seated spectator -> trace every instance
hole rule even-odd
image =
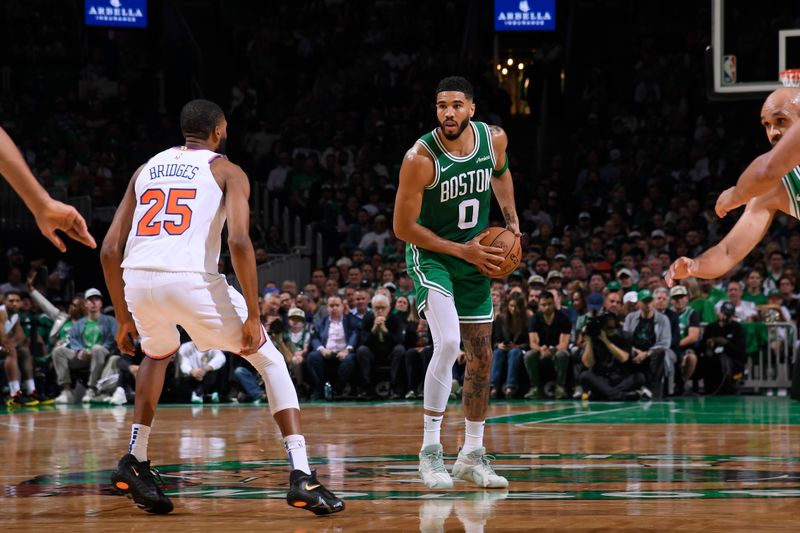
[[[756,305],[752,302],[743,299],[743,290],[740,282],[732,280],[728,282],[727,289],[728,300],[732,303],[735,309],[735,319],[739,322],[749,322],[756,321],[758,317],[758,310]],[[719,316],[722,303],[727,300],[722,299],[715,304],[715,310]]]
[[[403,365],[405,349],[403,345],[403,338],[400,331],[400,322],[395,315],[390,314],[390,302],[383,294],[377,294],[371,299],[372,309],[363,319],[358,348],[356,352],[361,389],[358,398],[363,399],[374,399],[376,395],[374,387],[374,368],[378,366],[390,366],[392,370],[390,378],[396,378],[398,372]]]
[[[354,306],[350,308],[349,313],[356,319],[356,323],[360,330],[363,321],[369,310],[369,304],[370,300],[368,291],[361,289],[354,291],[353,298],[354,302]]]
[[[206,351],[199,351],[193,342],[186,342],[180,346],[178,353],[179,367],[183,386],[191,390],[191,403],[202,403],[209,400],[213,403],[219,403],[219,381],[221,374],[219,370],[226,364],[226,358],[222,351],[213,349]]]
[[[498,392],[502,390],[504,398],[513,398],[519,390],[519,380],[522,371],[523,353],[528,347],[527,318],[525,312],[525,301],[522,295],[518,293],[513,293],[499,315],[494,321],[492,331],[494,350],[492,358],[490,399],[498,398]]]
[[[390,235],[387,226],[387,221],[386,216],[382,214],[378,214],[374,219],[373,229],[363,235],[358,245],[359,249],[362,249],[367,255],[372,256],[373,254],[382,252]]]
[[[285,335],[288,347],[292,355],[290,370],[296,386],[299,390],[301,396],[305,396],[305,385],[303,377],[303,368],[305,364],[305,359],[309,352],[311,333],[311,328],[306,322],[306,315],[304,311],[298,308],[293,308],[288,311],[289,328]]]
[[[680,361],[677,358],[680,351],[680,342],[681,338],[680,331],[680,322],[678,314],[669,308],[670,294],[670,290],[664,287],[658,287],[653,292],[653,301],[652,306],[657,312],[662,314],[667,317],[670,323],[670,327],[671,341],[668,353],[668,358],[674,362],[674,365],[670,364],[665,366],[665,374],[667,389],[672,395],[677,377],[674,371],[675,367],[680,365]]]
[[[555,368],[556,380],[555,399],[561,399],[567,396],[565,387],[569,360],[568,348],[572,326],[567,316],[556,310],[553,295],[549,292],[542,292],[539,298],[539,311],[530,318],[528,327],[530,351],[525,354],[524,361],[530,384],[530,391],[525,395],[525,399],[540,399],[540,365],[546,361]]]
[[[10,289],[5,294],[4,303],[0,308],[4,328],[3,343],[4,367],[9,386],[9,397],[6,403],[10,406],[18,405],[29,406],[40,404],[34,379],[33,360],[30,348],[31,344],[30,335],[36,333],[29,319],[22,309],[22,293],[14,289]],[[23,374],[27,377],[20,387],[20,382]],[[23,394],[22,387],[26,390]]]
[[[767,304],[767,299],[763,289],[763,278],[760,272],[756,270],[752,270],[746,277],[746,289],[740,298],[744,301],[751,302],[757,306]]]
[[[407,382],[407,390],[404,396],[408,399],[422,398],[423,394],[422,387],[427,368],[433,353],[433,341],[427,323],[424,319],[420,319],[415,325],[414,337],[415,341],[414,346],[407,347],[404,358]]]
[[[696,376],[703,379],[706,394],[728,393],[735,392],[734,385],[734,377],[744,371],[746,360],[746,337],[743,327],[735,320],[736,308],[732,302],[722,302],[718,316],[718,321],[710,324],[705,329],[702,342],[703,351],[698,360]]]
[[[645,383],[640,392],[643,398],[648,399],[654,398],[661,399],[663,394],[664,367],[671,342],[671,326],[669,320],[665,315],[655,312],[652,306],[653,296],[650,290],[642,289],[637,293],[638,299],[638,310],[625,317],[623,331],[631,337],[632,347],[632,361],[635,371],[643,375]]]
[[[688,305],[689,299],[687,288],[680,285],[675,285],[670,292],[673,310],[679,317],[679,339],[677,357],[677,364],[681,370],[681,374],[684,384],[693,376],[698,362],[697,347],[700,340],[700,314]]]
[[[237,398],[238,403],[252,402],[257,405],[267,401],[267,397],[264,387],[263,380],[258,372],[256,372],[250,364],[244,362],[235,368],[233,373],[234,379],[240,387],[240,391]]]
[[[87,316],[79,320],[70,331],[68,345],[56,348],[53,352],[53,363],[56,373],[58,384],[62,388],[62,392],[56,399],[56,403],[65,404],[74,402],[71,386],[71,370],[89,367],[90,371],[87,390],[82,401],[88,403],[97,397],[97,384],[108,356],[115,347],[115,337],[118,325],[114,318],[101,314],[103,303],[102,295],[98,289],[90,288],[84,295],[87,305]]]
[[[640,373],[634,372],[630,364],[630,343],[619,332],[617,315],[606,312],[601,315],[596,315],[596,322],[588,321],[583,333],[586,341],[582,357],[582,363],[586,369],[580,374],[579,381],[583,389],[595,400],[627,400],[640,399],[638,390],[644,383],[644,376]]]
[[[135,382],[138,371],[144,355],[140,347],[137,342],[137,348],[136,353],[132,356],[122,353],[117,361],[118,377],[117,387],[108,402],[113,405],[125,405],[135,394]]]
[[[353,349],[358,342],[359,331],[354,323],[355,319],[344,312],[341,296],[329,296],[327,300],[328,316],[320,320],[315,326],[315,330],[311,339],[311,351],[306,360],[308,375],[312,387],[311,400],[318,400],[324,396],[324,390],[326,370],[335,371],[338,378],[336,384],[340,394],[344,392],[345,386],[351,383],[355,373],[356,356]]]

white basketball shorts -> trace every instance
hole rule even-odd
[[[246,303],[242,295],[227,283],[224,275],[188,272],[172,272],[130,269],[124,269],[125,298],[141,339],[142,349],[146,355],[154,359],[161,359],[172,356],[180,347],[180,337],[176,326],[182,326],[200,351],[215,349],[237,353],[242,349],[242,326],[247,317]],[[262,345],[268,339],[262,325]]]

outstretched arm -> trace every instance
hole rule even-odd
[[[496,155],[496,165],[495,172],[503,170],[502,174],[493,177],[491,182],[494,193],[501,208],[506,224],[507,228],[515,233],[517,237],[521,236],[515,204],[513,181],[512,176],[508,168],[506,151],[508,139],[506,134],[503,129],[497,126],[489,126],[493,148]]]
[[[765,194],[778,184],[782,178],[800,163],[800,127],[792,126],[786,132],[779,142],[768,152],[755,159],[740,176],[735,186],[728,189],[721,194],[715,208],[718,216],[723,217],[730,211],[746,203],[753,198]]]
[[[85,221],[75,208],[53,199],[37,181],[12,139],[0,127],[0,172],[21,198],[34,215],[38,226],[42,234],[52,242],[60,251],[64,252],[66,247],[60,237],[56,234],[56,230],[61,230],[73,239],[95,249],[96,244],[94,239],[88,231]]]
[[[769,199],[763,195],[751,200],[747,205],[743,214],[728,234],[717,244],[693,260],[684,256],[678,259],[671,265],[665,280],[668,286],[672,287],[676,280],[692,277],[707,279],[712,279],[720,277],[729,271],[747,255],[760,241],[768,229],[774,215],[774,210],[768,204]]]
[[[117,322],[116,341],[121,353],[134,355],[135,349],[131,339],[138,336],[133,319],[128,309],[124,295],[123,269],[121,265],[126,244],[133,222],[133,216],[136,206],[135,186],[136,180],[144,165],[141,165],[134,174],[129,183],[122,201],[118,207],[111,225],[103,241],[100,256],[105,280],[114,309]]]

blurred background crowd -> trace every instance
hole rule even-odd
[[[81,2],[3,2],[1,15],[0,118],[36,175],[54,196],[73,200],[90,219],[92,232],[101,239],[132,172],[158,150],[181,143],[176,112],[188,98],[202,96],[221,103],[229,123],[228,156],[246,170],[258,192],[320,235],[321,248],[313,251],[312,267],[287,279],[264,278],[261,315],[288,364],[302,399],[418,398],[432,347],[424,317],[418,317],[402,243],[391,233],[392,210],[402,156],[418,137],[435,126],[433,90],[438,79],[455,72],[469,77],[476,87],[477,119],[505,128],[525,253],[518,271],[491,284],[495,311],[492,398],[650,399],[673,394],[735,393],[755,354],[794,351],[793,329],[769,336],[766,323],[797,323],[800,232],[796,221],[779,214],[759,247],[721,280],[689,280],[669,291],[662,276],[675,257],[697,255],[727,232],[737,215],[720,220],[713,212],[715,198],[768,143],[758,120],[760,102],[711,102],[706,98],[703,50],[709,40],[708,6],[695,6],[696,17],[685,17],[662,2],[636,3],[632,20],[622,21],[590,2],[571,3],[570,29],[512,59],[512,51],[501,50],[482,23],[486,9],[479,1],[433,3],[341,1],[281,2],[246,7],[204,1],[191,11],[181,2],[153,2],[163,15],[158,25],[142,33],[87,29],[81,25]],[[139,361],[119,354],[112,340],[115,327],[96,254],[75,246],[64,256],[56,255],[23,220],[11,217],[14,199],[2,191],[0,291],[10,318],[4,368],[9,372],[12,352],[21,373],[21,402],[130,401]],[[263,401],[256,375],[229,353],[199,353],[186,338],[164,397],[178,401]],[[298,253],[284,226],[254,209],[251,235],[264,273],[274,257]],[[227,35],[214,47],[196,45],[191,33],[214,31]],[[601,42],[574,37],[602,22],[608,34]],[[25,33],[18,21],[36,16],[40,33]],[[657,29],[630,30],[653,16],[665,20]],[[458,396],[464,371],[455,364],[453,396]],[[500,74],[507,57],[523,74]],[[329,337],[330,325],[341,321],[346,336]],[[234,274],[223,252],[220,271]]]

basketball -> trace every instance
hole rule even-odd
[[[502,227],[490,227],[488,232],[480,241],[481,245],[500,248],[504,251],[500,254],[506,258],[499,266],[500,270],[489,274],[490,277],[497,278],[503,278],[515,270],[519,264],[521,259],[521,247],[519,238],[512,232]]]

